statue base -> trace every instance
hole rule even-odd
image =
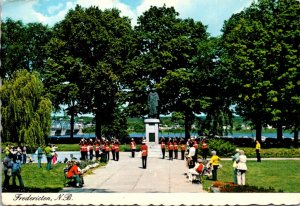
[[[160,121],[159,119],[149,118],[144,120],[146,133],[146,140],[147,144],[159,144],[159,125]]]

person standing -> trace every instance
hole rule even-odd
[[[115,145],[115,141],[112,141],[111,146],[111,151],[113,159],[114,160],[116,160],[116,156]]]
[[[245,175],[247,170],[247,166],[246,163],[247,159],[246,155],[245,155],[243,150],[240,150],[239,153],[240,154],[237,160],[237,179],[238,185],[245,185],[246,180]]]
[[[169,160],[173,160],[173,151],[174,149],[173,140],[171,139],[168,144],[169,158]]]
[[[94,148],[94,144],[91,138],[89,141],[89,145],[88,143],[89,147],[88,146],[89,150],[90,160],[92,160],[94,155],[93,154]]]
[[[95,147],[95,152],[96,160],[100,159],[99,158],[100,146],[100,141],[96,138],[94,143]]]
[[[52,155],[50,146],[49,145],[45,148],[44,149],[45,155],[47,160],[47,164],[46,169],[49,171],[51,168]]]
[[[193,160],[194,158],[194,162],[197,162],[198,154],[198,147],[199,147],[197,139],[195,138],[193,142],[193,146],[195,149],[195,154]]]
[[[23,188],[24,186],[24,185],[21,175],[21,161],[19,160],[14,156],[12,162],[12,173],[13,185],[14,189],[16,186],[16,176],[18,179],[20,188]]]
[[[142,163],[143,169],[146,169],[147,163],[148,149],[148,145],[147,147],[146,142],[144,139],[142,142],[141,149]]]
[[[163,138],[162,137],[161,144],[162,158],[163,160],[165,157],[165,150],[166,146],[165,143],[165,139]]]
[[[108,163],[110,156],[109,153],[110,155],[110,150],[109,141],[107,140],[105,145],[106,157]]]
[[[39,168],[43,167],[41,165],[41,161],[43,154],[43,150],[41,146],[41,144],[38,148],[36,154],[37,152],[38,164],[38,168]]]
[[[9,182],[11,175],[12,165],[12,161],[13,155],[10,153],[8,153],[5,157],[3,161],[4,178],[3,189],[3,190],[7,190],[9,186]]]
[[[256,152],[257,162],[261,162],[260,152],[261,148],[261,146],[258,140],[256,140]]]
[[[119,147],[119,142],[120,141],[116,140],[114,145],[115,149],[115,160],[118,161],[119,161],[119,150],[120,152]]]
[[[173,158],[178,159],[178,145],[176,139],[174,142],[174,155],[175,157]]]
[[[26,152],[27,149],[25,145],[24,145],[22,149],[22,154],[23,158],[22,156],[23,164],[26,164],[27,160],[27,150]]]
[[[130,144],[130,147],[132,156],[130,157],[134,158],[135,156],[136,147],[136,143],[132,137]]]
[[[236,153],[235,153],[233,157],[232,155],[233,167],[233,180],[234,184],[237,184],[237,162],[236,162],[239,156],[239,149],[236,149]]]
[[[202,147],[201,145],[203,159],[206,160],[209,149],[208,146],[207,141],[204,139],[202,142]]]
[[[195,153],[195,148],[193,146],[193,142],[190,141],[189,144],[189,152],[187,158],[187,162],[189,170],[190,169],[194,167],[196,162],[194,159]]]
[[[217,181],[217,170],[219,166],[219,164],[220,158],[216,155],[216,151],[213,151],[211,152],[212,156],[210,160],[210,164],[213,168],[212,173],[214,182],[215,181]]]
[[[184,158],[186,147],[185,143],[182,141],[180,146],[181,152],[181,159],[184,160]]]

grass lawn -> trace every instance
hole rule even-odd
[[[268,161],[263,161],[259,163],[255,161],[247,161],[247,165],[248,169],[246,175],[246,184],[259,187],[266,188],[272,187],[278,192],[281,190],[286,193],[289,192],[300,192],[300,162],[296,160],[270,160]],[[218,170],[218,180],[224,182],[233,182],[232,161],[222,161],[223,168]],[[203,188],[207,191],[213,181],[204,179]]]
[[[63,189],[65,181],[63,170],[66,166],[66,164],[60,163],[53,165],[52,164],[52,169],[49,171],[46,170],[46,163],[42,163],[42,168],[40,169],[37,168],[37,164],[28,164],[22,165],[21,175],[24,183],[25,188],[25,192],[57,192]],[[86,174],[91,174],[93,170],[89,170]],[[4,181],[4,175],[2,171],[2,181]],[[16,184],[19,185],[18,179],[16,177]],[[12,176],[10,179],[10,185],[12,185]],[[106,163],[100,163],[100,165],[104,165]]]

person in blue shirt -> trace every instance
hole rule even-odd
[[[13,183],[13,187],[16,187],[16,177],[17,177],[19,181],[19,185],[21,189],[22,187],[23,189],[24,185],[21,175],[21,163],[19,159],[18,161],[16,157],[14,157],[12,161],[12,175]]]

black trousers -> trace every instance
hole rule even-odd
[[[136,157],[135,156],[135,150],[137,149],[132,149],[131,152],[132,154],[132,158]]]
[[[181,159],[184,160],[184,156],[185,152],[184,150],[181,150]]]
[[[118,161],[119,161],[119,152],[115,152],[115,160]]]
[[[99,157],[99,151],[95,151],[95,155],[98,160]]]
[[[147,156],[142,156],[142,164],[144,169],[146,169],[147,163]]]
[[[178,159],[178,150],[174,150],[175,159]]]
[[[93,158],[93,150],[91,150],[89,151],[90,159],[91,161]]]
[[[204,160],[206,160],[208,152],[208,148],[204,149],[202,149],[202,155]]]
[[[217,173],[218,165],[214,165],[213,167],[212,174],[213,177],[212,177],[215,182],[217,179]]]
[[[261,162],[260,151],[259,149],[256,149],[256,152],[257,162]]]
[[[166,158],[165,157],[165,148],[162,148],[162,157],[163,155],[162,159]]]
[[[169,160],[173,160],[173,150],[169,150]]]

